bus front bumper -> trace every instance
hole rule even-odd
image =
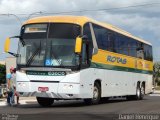
[[[23,92],[23,96],[27,96],[26,97],[30,96],[43,97],[59,99],[77,99],[84,98],[88,95],[82,94],[81,93],[81,89],[83,89],[81,85],[78,83],[59,83],[61,82],[57,83],[45,83],[41,84],[43,83],[33,82],[17,82],[17,91],[22,92]],[[47,88],[47,90],[46,91],[42,91],[38,88]]]

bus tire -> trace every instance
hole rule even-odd
[[[136,93],[137,94],[133,96],[133,100],[140,100],[141,98],[141,91],[140,84],[137,84]]]
[[[40,105],[44,107],[48,107],[52,105],[54,103],[54,99],[50,98],[38,97],[36,97],[37,101],[39,104]]]
[[[98,104],[100,102],[101,96],[101,88],[99,84],[97,83],[99,82],[95,82],[93,90],[93,98],[88,99],[84,99],[84,102],[89,105],[94,104]]]
[[[141,89],[139,84],[137,84],[136,91],[136,95],[132,95],[126,96],[126,99],[130,101],[131,100],[140,100],[142,97]]]
[[[140,100],[142,100],[144,98],[145,94],[145,87],[143,83],[141,86],[141,93]]]

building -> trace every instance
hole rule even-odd
[[[16,68],[16,57],[7,57],[5,61],[6,67],[6,73],[9,73],[10,71],[11,66],[12,67]]]
[[[1,60],[0,59],[0,64],[3,65],[5,65],[5,61]]]

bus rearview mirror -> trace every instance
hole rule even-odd
[[[82,38],[81,37],[77,37],[76,40],[75,49],[75,53],[80,54],[82,50]]]
[[[4,52],[8,53],[10,48],[10,38],[6,38],[5,42],[4,51]]]
[[[4,48],[4,52],[8,53],[16,57],[18,57],[18,54],[10,52],[9,49],[10,51],[10,38],[6,38]]]

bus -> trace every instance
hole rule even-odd
[[[119,96],[124,96],[129,100],[141,100],[147,94],[151,92],[152,88],[152,73],[153,69],[152,46],[149,42],[143,40],[121,29],[109,24],[100,22],[84,16],[45,16],[43,17],[38,17],[27,20],[21,28],[20,35],[12,37],[6,39],[5,44],[5,52],[9,53],[17,57],[16,77],[17,85],[17,91],[23,92],[25,96],[36,96],[38,103],[42,106],[51,106],[54,102],[54,100],[77,100],[81,99],[88,104],[99,104],[102,100],[106,100],[110,97]],[[17,53],[13,53],[9,51],[10,41],[11,38],[18,38],[19,40]]]

